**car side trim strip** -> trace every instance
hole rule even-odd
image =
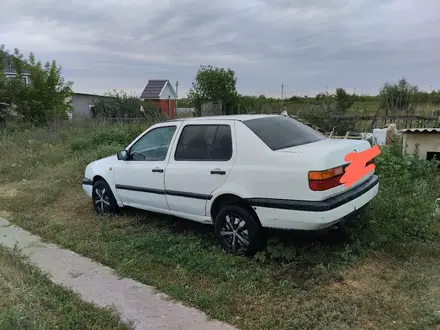
[[[165,190],[149,188],[140,187],[124,185],[115,185],[116,189],[133,191],[149,193],[156,194],[165,195]]]
[[[284,199],[260,198],[247,198],[245,199],[251,206],[260,207],[300,211],[321,212],[332,210],[357,198],[374,188],[379,182],[377,175],[373,175],[370,179],[358,186],[346,192],[323,201],[288,200]]]
[[[203,194],[188,192],[177,191],[171,190],[165,190],[149,188],[140,187],[123,185],[115,185],[116,189],[134,191],[149,193],[155,194],[166,195],[182,197],[196,199],[205,200],[209,200],[214,196],[210,195]]]
[[[213,196],[211,195],[202,194],[189,192],[184,192],[171,190],[167,190],[165,191],[166,195],[170,195],[174,196],[190,198],[196,199],[207,200],[211,200]]]

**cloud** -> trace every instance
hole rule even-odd
[[[65,77],[75,82],[74,90],[84,92],[99,92],[114,89],[125,89],[140,92],[149,79],[162,79],[179,80],[181,95],[189,89],[200,64],[208,64],[232,68],[237,72],[239,92],[250,94],[279,95],[283,83],[288,94],[311,95],[329,88],[343,87],[351,91],[366,86],[374,93],[386,81],[395,81],[404,76],[422,88],[435,87],[440,71],[440,63],[437,58],[440,51],[439,19],[440,2],[433,0],[418,2],[414,0],[261,0],[221,1],[205,0],[121,1],[111,0],[89,1],[81,0],[61,2],[52,0],[27,1],[23,0],[3,0],[2,8],[7,8],[0,13],[0,41],[10,49],[17,48],[26,53],[34,52],[39,60],[54,60],[63,65]]]

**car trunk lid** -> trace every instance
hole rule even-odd
[[[324,140],[299,146],[296,146],[278,150],[275,152],[286,153],[294,153],[301,156],[304,159],[310,159],[310,166],[309,171],[323,171],[349,165],[345,159],[346,155],[352,152],[361,152],[371,148],[370,142],[363,140],[335,139],[326,139]],[[342,184],[323,191],[315,191],[318,200],[323,200],[337,195],[347,191],[355,187],[364,182],[373,175],[374,171],[371,172],[348,188],[343,185]],[[335,173],[335,175],[342,172]],[[338,178],[335,179],[339,182]]]

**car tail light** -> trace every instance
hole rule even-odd
[[[341,185],[340,180],[345,172],[345,166],[341,166],[323,171],[310,171],[308,175],[310,189],[314,191],[324,191]]]

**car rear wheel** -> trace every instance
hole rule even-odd
[[[264,236],[263,229],[258,220],[247,207],[239,205],[229,205],[220,209],[220,210],[216,217],[214,225],[215,234],[221,246],[229,253],[241,255],[252,256],[264,247]]]
[[[99,214],[115,214],[118,210],[118,206],[115,198],[109,186],[106,181],[102,180],[97,180],[93,185],[92,198],[95,211]]]

